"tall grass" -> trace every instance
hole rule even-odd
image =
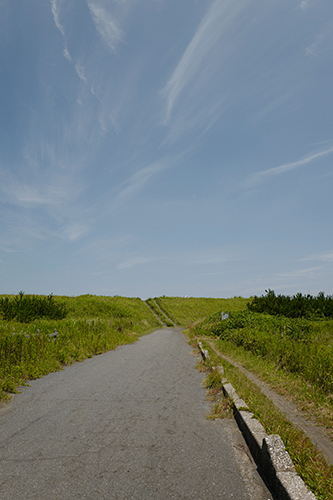
[[[5,320],[13,320],[15,319],[20,322],[30,322],[37,318],[62,319],[66,316],[67,312],[63,303],[55,303],[54,298],[52,294],[48,296],[25,295],[21,290],[17,296],[11,297],[6,296],[0,298],[0,317]]]
[[[117,297],[97,297],[89,295],[77,297],[54,297],[55,304],[64,304],[68,313],[67,318],[60,320],[36,319],[28,323],[15,320],[0,320],[0,400],[8,399],[8,393],[16,392],[16,387],[30,380],[59,369],[64,365],[116,348],[119,344],[127,344],[135,341],[138,336],[151,331],[160,324],[153,314],[140,299],[136,299]]]
[[[220,313],[213,315],[195,327],[196,334],[210,333],[220,338],[246,350],[257,356],[273,361],[282,369],[299,375],[328,394],[333,393],[333,320],[322,320],[312,321],[305,319],[294,319],[281,316],[273,316],[247,311],[230,313],[228,320],[221,321]]]

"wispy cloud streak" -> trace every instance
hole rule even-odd
[[[245,182],[246,187],[254,187],[266,181],[273,177],[286,173],[295,169],[311,163],[318,159],[322,157],[327,156],[333,153],[333,147],[320,151],[311,153],[300,160],[294,162],[281,165],[267,170],[256,172],[250,176],[250,178]]]
[[[42,171],[37,165],[35,174],[30,170],[28,175],[22,168],[16,174],[3,167],[0,168],[0,197],[4,213],[6,213],[7,226],[12,228],[11,233],[17,235],[22,231],[40,239],[56,237],[70,241],[76,240],[88,230],[88,218],[80,199],[83,189],[82,183],[75,172],[68,171],[58,168],[52,172]],[[22,213],[22,217],[17,216]]]
[[[236,2],[229,0],[222,2],[219,0],[215,0],[212,4],[199,26],[192,40],[188,46],[162,92],[162,95],[166,101],[163,123],[168,124],[175,106],[187,87],[192,84],[197,83],[196,80],[202,78],[202,74],[206,74],[209,66],[209,71],[213,70],[214,64],[210,65],[214,49],[228,28],[250,1],[246,0]],[[223,56],[220,52],[219,59]],[[207,74],[207,78],[211,76]]]
[[[290,278],[301,277],[311,277],[320,270],[321,270],[321,267],[314,267],[312,268],[302,269],[284,273],[276,273],[275,276]]]
[[[117,44],[120,40],[122,36],[122,31],[117,25],[110,12],[96,2],[88,1],[87,3],[91,13],[95,26],[101,37],[104,42],[113,52],[116,48]]]
[[[62,35],[64,40],[64,57],[71,62],[72,60],[68,47],[67,42],[65,31],[64,27],[60,21],[60,5],[62,1],[63,0],[50,0],[51,4],[53,18],[56,26]]]
[[[124,261],[117,265],[117,269],[129,269],[136,266],[151,263],[152,261],[159,260],[154,258],[138,257],[134,257],[134,258]]]
[[[329,252],[324,252],[316,254],[313,255],[302,259],[299,260],[301,261],[312,261],[329,262],[333,262],[333,251],[327,251]]]
[[[307,10],[309,7],[312,1],[313,0],[302,0],[299,5],[299,7],[303,10]]]
[[[85,83],[87,83],[87,79],[85,75],[84,68],[81,64],[77,63],[75,65],[75,69],[78,76],[80,80],[84,82]]]
[[[123,185],[122,189],[118,193],[114,199],[112,203],[112,207],[116,209],[124,203],[136,195],[139,191],[143,189],[150,179],[169,166],[168,160],[162,160],[153,163],[139,170],[132,175]]]
[[[325,50],[326,46],[331,47],[331,43],[326,41],[327,37],[328,37],[332,34],[333,28],[333,22],[329,22],[331,23],[328,23],[323,32],[318,35],[315,39],[305,50],[305,55],[308,56],[318,56],[320,52],[319,47],[322,46],[322,50]],[[323,41],[324,42],[325,40],[326,44],[324,45]]]

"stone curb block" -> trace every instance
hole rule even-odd
[[[314,494],[308,489],[304,482],[296,472],[292,461],[288,453],[285,449],[284,443],[279,435],[270,435],[263,439],[261,465],[265,476],[279,499],[284,500],[311,500],[316,498]]]
[[[268,436],[264,428],[257,419],[254,418],[253,413],[250,412],[245,402],[239,397],[231,384],[227,383],[222,387],[225,393],[233,402],[236,421],[249,447],[251,453],[257,464],[260,464],[263,439]]]
[[[210,359],[210,358],[208,350],[203,349],[202,343],[200,341],[198,344],[200,352],[201,352],[201,357],[202,355],[203,361],[211,360]]]

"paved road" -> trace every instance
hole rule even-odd
[[[160,330],[141,338],[138,342],[73,365],[61,371],[32,382],[30,387],[23,388],[22,393],[13,397],[10,403],[0,410],[0,500],[88,500],[133,499],[137,500],[204,499],[266,500],[271,498],[246,451],[246,446],[233,420],[209,421],[205,417],[211,408],[205,398],[206,392],[201,383],[203,376],[195,369],[196,359],[179,329]]]

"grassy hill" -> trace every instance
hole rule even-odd
[[[209,298],[195,298],[191,297],[187,298],[181,297],[167,297],[163,296],[155,299],[160,308],[177,324],[181,326],[186,326],[202,320],[208,316],[221,311],[226,312],[238,311],[246,309],[246,305],[250,300],[240,297],[235,297],[231,299]]]

